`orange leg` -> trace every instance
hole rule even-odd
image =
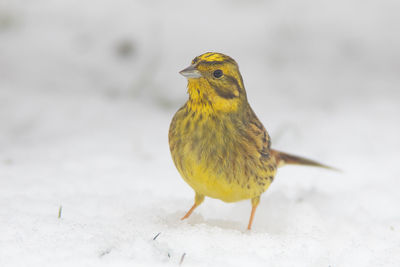
[[[251,230],[251,228],[254,217],[256,209],[260,201],[260,197],[256,197],[252,199],[251,200],[252,205],[252,209],[251,213],[250,218],[247,229],[250,230]]]
[[[203,202],[205,197],[203,196],[205,195],[201,195],[196,192],[195,198],[195,202],[194,204],[190,209],[181,219],[182,220],[187,219],[192,213],[195,209],[196,208]]]

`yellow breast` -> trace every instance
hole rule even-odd
[[[264,158],[249,144],[247,139],[239,134],[235,125],[229,122],[229,118],[221,118],[215,115],[207,115],[197,112],[192,112],[184,108],[177,112],[171,124],[169,134],[169,140],[172,157],[177,168],[183,178],[197,193],[214,198],[220,199],[226,202],[233,202],[245,199],[249,199],[260,195],[268,188],[276,172],[276,168],[273,158]]]

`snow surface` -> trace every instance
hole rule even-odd
[[[178,266],[217,266],[400,266],[400,137],[400,50],[398,1],[238,1],[76,1],[1,1],[0,6],[0,266]],[[274,183],[264,195],[257,211],[252,231],[245,231],[250,211],[250,201],[228,204],[208,198],[186,222],[178,219],[192,206],[193,192],[178,175],[169,154],[167,135],[170,119],[186,99],[185,80],[177,72],[188,64],[193,57],[207,51],[221,51],[238,60],[246,86],[250,103],[270,133],[275,148],[316,159],[342,169],[343,173],[293,166],[280,169]]]

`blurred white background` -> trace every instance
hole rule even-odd
[[[399,126],[400,110],[400,2],[395,0],[374,1],[260,0],[210,1],[131,1],[125,0],[105,1],[3,0],[0,4],[0,237],[0,266],[12,266],[97,265],[130,266],[137,264],[153,266],[179,262],[182,254],[186,252],[185,264],[196,266],[239,266],[248,265],[303,266],[397,266],[400,262],[399,160],[400,156]],[[192,205],[193,192],[181,179],[170,158],[167,137],[169,123],[174,113],[186,100],[186,80],[178,74],[194,57],[208,51],[222,52],[234,58],[240,66],[250,103],[272,137],[273,147],[319,160],[344,170],[342,174],[298,167],[288,167],[280,171],[274,183],[264,196],[251,233],[244,232],[250,210],[249,203],[228,204],[208,199],[188,221],[181,223],[178,218]],[[62,219],[57,218],[59,206],[63,206]],[[156,242],[151,237],[162,231]]]

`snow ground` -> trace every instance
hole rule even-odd
[[[0,266],[178,266],[184,253],[183,266],[400,266],[399,157],[400,73],[400,38],[396,34],[400,24],[396,11],[399,5],[396,1],[346,1],[324,2],[315,0],[278,2],[274,1],[195,2],[161,1],[5,1],[0,8]],[[219,51],[232,55],[240,64],[251,105],[270,133],[275,148],[316,159],[342,169],[343,173],[300,167],[286,167],[280,170],[271,188],[263,195],[251,233],[245,230],[250,210],[249,201],[231,204],[208,198],[186,222],[178,220],[192,204],[193,192],[179,176],[170,158],[167,137],[169,122],[175,111],[185,100],[185,80],[176,73],[188,64],[193,57],[208,50]]]

